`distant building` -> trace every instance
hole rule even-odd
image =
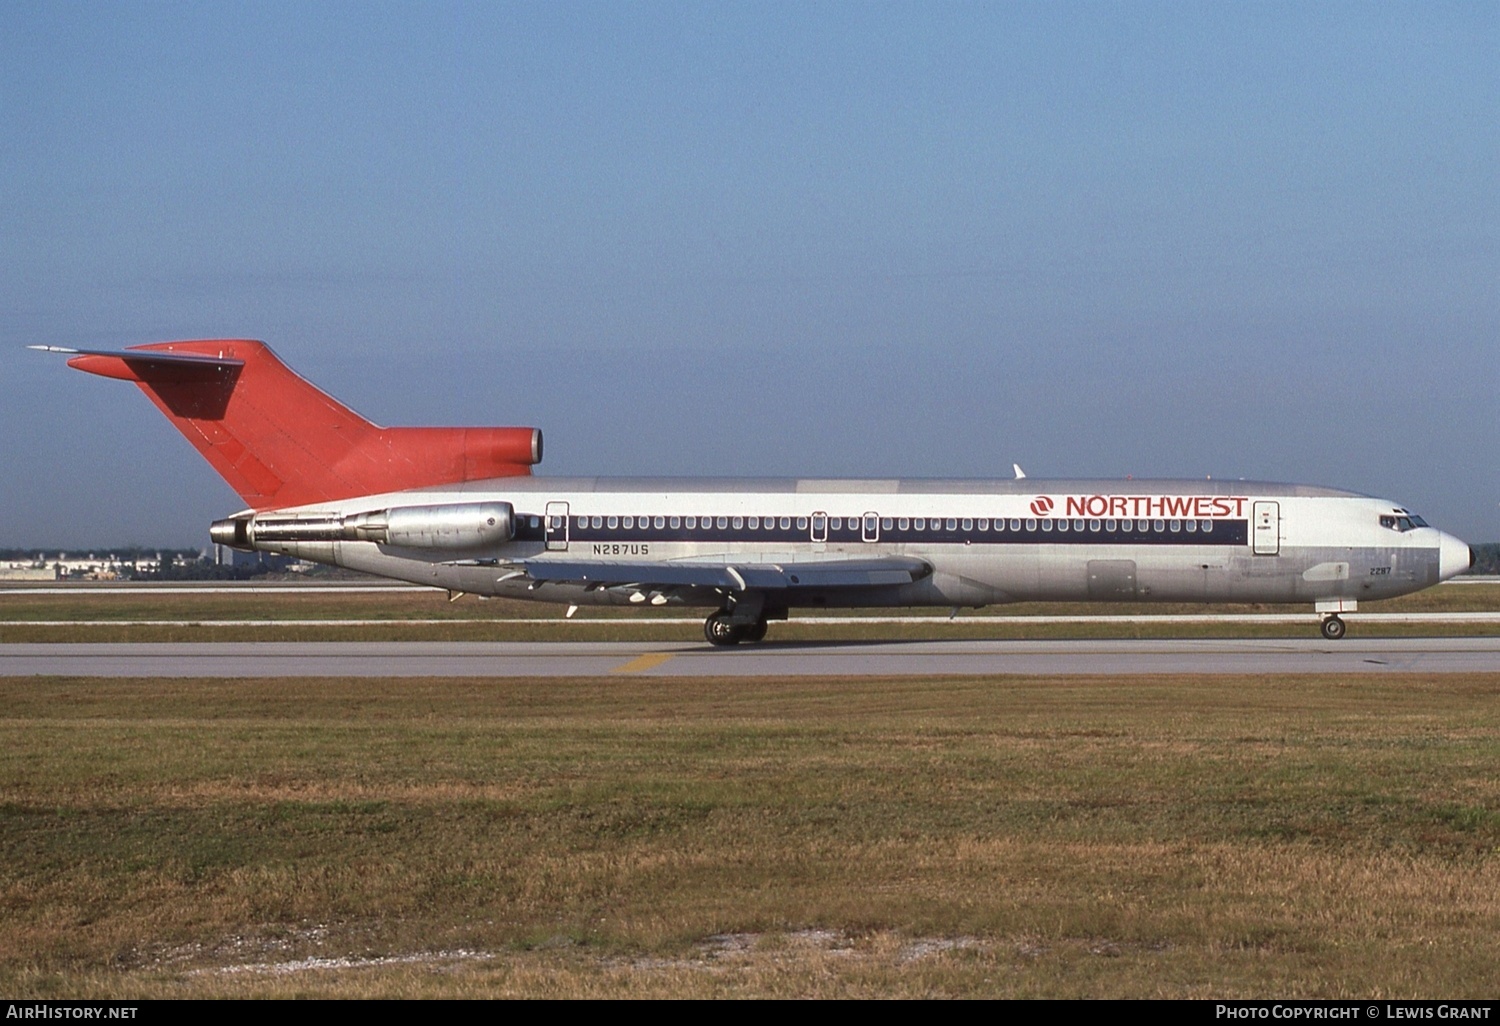
[[[56,568],[45,564],[14,562],[8,562],[0,565],[0,580],[9,581],[49,581],[58,579],[59,573]]]
[[[315,565],[288,556],[257,552],[243,552],[216,545],[212,550],[176,550],[144,551],[134,548],[114,551],[80,551],[27,554],[12,549],[0,556],[0,581],[90,581],[143,580],[176,581],[251,577],[268,572],[304,573]]]

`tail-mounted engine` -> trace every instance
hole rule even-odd
[[[449,550],[469,550],[491,547],[511,541],[516,534],[513,505],[504,501],[424,506],[399,507],[350,515],[263,513],[216,521],[210,527],[210,537],[215,543],[246,551],[261,550],[282,551],[301,544],[343,541],[365,541],[406,548]]]

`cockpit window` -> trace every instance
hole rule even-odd
[[[1421,527],[1428,527],[1427,523],[1419,516],[1407,514],[1408,515],[1383,515],[1378,518],[1382,527],[1402,533]]]

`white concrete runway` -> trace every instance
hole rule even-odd
[[[1500,637],[1476,638],[1382,638],[1329,642],[1319,639],[1066,640],[1062,641],[992,640],[766,643],[719,650],[702,643],[622,642],[301,642],[0,644],[0,676],[185,677],[568,677],[613,675],[790,677],[979,674],[1071,675],[1500,673]]]

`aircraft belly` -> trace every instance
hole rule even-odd
[[[1073,551],[1053,546],[1039,546],[1032,549],[1029,558],[1024,550],[1018,553],[1021,572],[1024,578],[1029,578],[1028,596],[1036,600],[1065,601],[1087,597],[1087,566],[1089,550],[1081,549]]]
[[[1405,594],[1437,582],[1437,549],[1284,545],[1276,556],[1253,555],[1246,549],[1133,546],[1012,546],[981,549],[977,546],[829,545],[821,558],[903,555],[924,560],[934,568],[930,575],[906,584],[853,588],[789,589],[772,600],[780,608],[812,607],[975,606],[1021,601],[1129,601],[1302,602],[1341,598],[1372,600]],[[365,542],[293,542],[273,548],[301,558],[449,590],[573,604],[638,604],[647,599],[674,605],[715,606],[724,600],[718,589],[688,586],[668,588],[639,597],[634,589],[521,579],[507,565],[545,553],[540,542],[511,543],[496,550],[444,554],[443,561],[428,553]],[[652,557],[668,560],[732,556],[743,563],[774,562],[793,557],[786,545],[741,546],[739,552],[726,552],[724,545],[653,545]]]
[[[498,574],[495,565],[467,564],[435,561],[430,557],[367,542],[346,542],[335,543],[339,549],[339,565],[363,572],[416,584],[473,594],[496,594],[495,584]]]
[[[1137,575],[1137,565],[1134,560],[1116,559],[1098,559],[1089,561],[1087,565],[1087,592],[1091,601],[1130,601],[1138,598]]]

